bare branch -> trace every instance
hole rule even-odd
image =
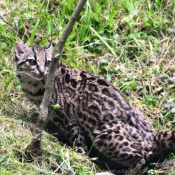
[[[13,29],[15,30],[15,28],[8,22],[0,15],[0,19],[3,19],[1,20]]]
[[[41,143],[41,139],[42,133],[45,123],[47,119],[48,113],[48,107],[50,103],[52,95],[52,90],[54,82],[56,69],[57,69],[59,58],[63,50],[64,45],[66,41],[72,30],[73,26],[75,23],[87,0],[79,0],[79,1],[65,29],[62,36],[59,41],[55,48],[55,49],[52,55],[52,61],[50,66],[46,84],[46,88],[42,102],[40,106],[39,116],[37,121],[33,139],[30,146],[31,151],[34,150],[38,150],[40,147]]]

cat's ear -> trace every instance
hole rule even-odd
[[[28,46],[25,44],[23,44],[16,42],[14,47],[15,51],[15,56],[14,61],[18,61],[21,54],[25,52],[25,50]]]
[[[52,50],[52,39],[49,44],[43,48],[53,51]]]
[[[50,43],[46,46],[43,48],[47,51],[48,55],[50,55],[51,58],[52,50],[52,41],[50,41]]]

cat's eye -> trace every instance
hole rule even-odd
[[[50,60],[46,60],[45,62],[45,66],[49,66],[51,62]]]
[[[32,59],[31,59],[29,60],[28,60],[30,65],[36,65],[37,64],[36,60]]]

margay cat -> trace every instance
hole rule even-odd
[[[59,62],[58,68],[56,72],[51,103],[49,110],[49,120],[53,122],[67,139],[72,146],[75,142],[77,146],[84,147],[86,150],[85,136],[89,138],[92,142],[94,147],[111,160],[113,160],[127,166],[131,169],[139,169],[154,155],[167,148],[175,148],[175,132],[156,132],[153,127],[143,115],[143,114],[133,107],[122,95],[119,90],[109,82],[97,76],[81,70],[71,68]],[[52,49],[51,44],[45,47],[35,46],[30,47],[25,44],[15,43],[15,50],[16,73],[22,88],[28,99],[39,107],[45,90],[45,84],[51,59]],[[62,107],[56,110],[51,107],[55,104],[58,104]]]

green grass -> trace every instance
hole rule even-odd
[[[120,88],[125,97],[135,106],[143,112],[149,119],[157,130],[173,130],[175,127],[175,57],[174,47],[175,41],[174,36],[175,30],[174,21],[175,17],[174,14],[175,4],[173,0],[166,1],[160,0],[151,1],[149,0],[122,0],[118,1],[114,0],[89,0],[75,25],[73,30],[66,43],[61,60],[73,67],[83,69],[101,76],[111,81]],[[15,75],[15,66],[13,62],[13,49],[15,41],[27,42],[29,45],[36,44],[44,45],[48,43],[48,40],[52,39],[55,45],[62,34],[64,28],[70,17],[76,4],[76,0],[58,1],[60,0],[43,1],[39,0],[35,1],[23,0],[1,0],[0,5],[0,101],[0,174],[39,174],[92,174],[99,170],[88,158],[78,154],[71,149],[63,146],[48,134],[44,133],[43,144],[42,146],[45,151],[42,157],[36,158],[35,162],[19,162],[18,152],[23,152],[30,141],[32,136],[27,120],[36,109],[25,98],[21,90],[17,79]],[[166,166],[162,164],[162,167],[155,169],[154,173],[160,170],[164,171]],[[175,170],[170,168],[165,170],[171,174]]]

